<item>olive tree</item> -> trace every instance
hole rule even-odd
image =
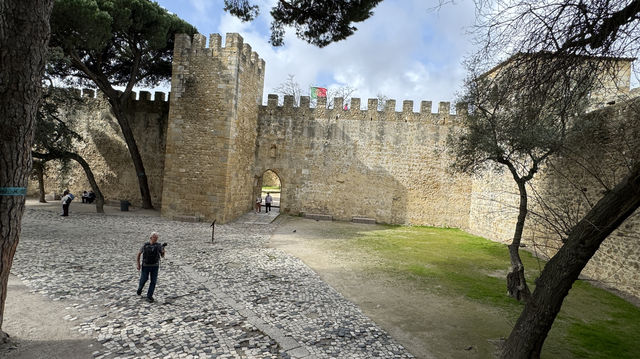
[[[592,61],[584,60],[582,66],[573,67],[574,60],[550,53],[517,54],[488,72],[472,76],[466,83],[464,101],[471,105],[471,111],[464,119],[460,136],[451,139],[451,150],[455,158],[453,164],[454,169],[468,173],[477,173],[489,169],[500,171],[507,168],[517,187],[519,199],[517,220],[509,249],[511,265],[507,278],[507,289],[510,296],[518,300],[527,301],[530,295],[519,251],[528,210],[528,200],[527,185],[548,159],[562,149],[569,133],[578,116],[585,113],[588,105],[588,94],[594,83]],[[546,71],[549,67],[564,68],[565,71]]]
[[[607,79],[614,79],[619,69],[616,59],[622,58],[637,57],[640,43],[639,19],[640,1],[602,0],[586,1],[558,0],[505,0],[501,1],[483,1],[477,30],[482,46],[476,57],[480,61],[493,61],[497,55],[524,53],[552,52],[557,58],[565,58],[565,66],[547,66],[542,69],[551,76],[580,68],[585,63],[585,59],[609,59],[614,61],[595,61],[597,74],[610,75],[596,79],[594,86],[606,87],[615,90],[618,84]],[[563,244],[545,266],[536,282],[536,287],[505,343],[501,354],[502,358],[539,358],[548,333],[571,287],[604,240],[640,206],[640,162],[632,162],[627,167],[627,172],[598,199],[573,225],[566,226]],[[579,86],[574,90],[582,91]]]

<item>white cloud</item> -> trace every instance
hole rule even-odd
[[[360,29],[345,41],[332,44],[320,50],[294,37],[293,31],[288,31],[284,48],[260,53],[267,62],[265,85],[267,93],[286,78],[288,73],[294,74],[299,83],[304,87],[329,75],[329,83],[316,83],[330,87],[348,84],[358,89],[357,95],[363,99],[374,98],[380,93],[397,100],[398,106],[404,98],[414,100],[416,109],[420,100],[452,101],[464,73],[461,67],[462,56],[470,49],[470,43],[464,29],[473,22],[473,8],[450,5],[444,7],[437,12],[430,12],[422,1],[397,1],[387,0],[374,10],[375,16],[356,26]],[[461,25],[461,19],[469,22]]]
[[[398,109],[404,99],[414,100],[414,108],[418,108],[420,100],[432,100],[435,108],[437,101],[454,101],[456,92],[460,86],[465,73],[461,64],[463,56],[471,50],[470,35],[466,34],[466,27],[471,26],[474,20],[474,5],[472,0],[465,0],[456,4],[446,4],[438,10],[430,9],[431,3],[418,0],[386,0],[374,9],[374,16],[355,26],[359,29],[350,38],[320,49],[296,38],[294,29],[287,29],[284,47],[274,48],[268,43],[270,18],[269,11],[276,0],[260,0],[261,13],[256,21],[245,23],[222,11],[222,1],[202,0],[189,0],[190,5],[200,12],[198,28],[203,34],[215,33],[238,32],[266,62],[264,97],[287,78],[287,74],[293,74],[304,90],[311,85],[320,85],[330,87],[349,85],[358,89],[355,97],[360,97],[364,106],[367,98],[375,98],[378,93],[397,100]],[[193,20],[178,12],[180,16],[191,22]],[[210,17],[208,22],[203,22],[204,14]]]

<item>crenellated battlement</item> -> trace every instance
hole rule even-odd
[[[168,103],[170,96],[170,92],[166,93],[161,91],[155,91],[152,96],[151,92],[147,91],[132,91],[130,95],[130,100],[142,103]],[[67,91],[74,94],[78,97],[93,99],[106,99],[103,93],[99,90],[87,88],[55,88],[58,90]],[[122,91],[118,91],[119,94],[122,94]]]
[[[263,73],[265,68],[265,61],[259,57],[258,53],[253,51],[249,44],[245,44],[241,35],[237,33],[227,33],[225,39],[224,47],[222,44],[222,38],[220,34],[209,34],[209,47],[207,47],[206,37],[201,34],[194,34],[192,40],[188,35],[184,34],[176,35],[174,51],[180,51],[182,56],[188,55],[193,56],[203,55],[204,56],[218,57],[222,55],[236,57],[239,63],[246,68],[252,69],[259,73]]]
[[[326,98],[318,98],[316,106],[311,106],[309,96],[300,96],[300,106],[295,106],[294,96],[284,95],[282,105],[279,105],[279,96],[275,94],[268,94],[267,104],[260,106],[260,114],[274,116],[293,116],[327,118],[378,121],[415,121],[432,122],[436,124],[453,124],[458,123],[461,117],[468,115],[468,106],[465,102],[456,104],[452,114],[450,102],[439,102],[437,112],[432,112],[432,101],[420,101],[420,112],[414,112],[414,102],[410,100],[402,100],[402,111],[395,111],[396,100],[387,100],[385,104],[385,110],[378,111],[378,99],[367,99],[367,107],[362,109],[360,98],[352,98],[347,109],[344,109],[344,100],[341,96],[334,98],[332,107],[328,107]]]

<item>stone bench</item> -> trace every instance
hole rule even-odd
[[[352,222],[355,223],[374,224],[376,224],[376,220],[372,218],[362,217],[352,217]]]
[[[332,221],[333,219],[331,215],[319,214],[317,214],[305,213],[305,218],[313,219],[318,220],[328,221]]]

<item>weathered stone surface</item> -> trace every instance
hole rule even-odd
[[[408,106],[404,112],[368,110],[360,110],[358,100],[354,99],[350,110],[285,106],[278,106],[274,101],[260,108],[258,135],[254,172],[257,177],[271,168],[282,180],[281,207],[285,214],[313,213],[330,215],[335,219],[348,221],[355,217],[368,217],[384,223],[423,224],[467,228],[471,178],[448,171],[450,160],[445,151],[447,136],[456,129],[457,118],[447,111],[439,113],[415,113]]]
[[[257,128],[258,106],[262,98],[265,65],[238,34],[227,34],[225,46],[221,48],[219,38],[212,35],[209,48],[205,47],[204,36],[195,36],[193,42],[186,36],[178,36],[175,43],[173,66],[171,106],[169,116],[165,164],[162,212],[164,216],[182,215],[203,217],[224,223],[236,218],[251,208],[254,196],[254,180],[250,169],[253,165]]]
[[[173,218],[171,219],[178,221],[196,223],[196,222],[200,222],[203,220],[199,217],[195,216],[173,216]]]
[[[61,108],[68,125],[82,137],[82,141],[75,141],[75,150],[89,163],[100,188],[106,200],[128,200],[135,206],[141,206],[141,198],[137,176],[127,147],[118,124],[107,101],[101,96],[94,99],[88,91],[87,95],[70,108]],[[143,160],[149,183],[153,203],[157,206],[162,202],[162,178],[164,171],[165,143],[169,103],[157,97],[154,101],[148,99],[130,100],[126,109],[133,132]],[[54,191],[61,194],[67,188],[79,198],[82,192],[92,189],[81,166],[72,161],[67,172],[59,162],[50,162],[45,182],[46,192]],[[29,195],[37,194],[37,182],[32,181],[29,185]]]

